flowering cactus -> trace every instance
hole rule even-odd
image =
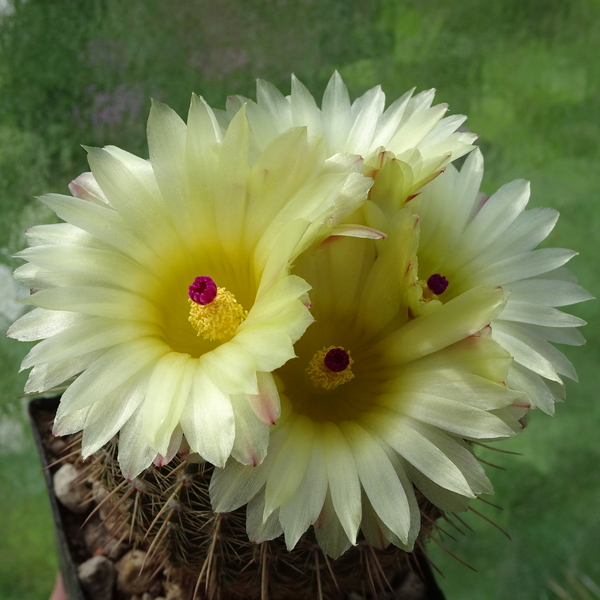
[[[555,308],[590,298],[562,267],[575,253],[557,249],[535,249],[556,224],[557,212],[547,209],[525,210],[530,190],[524,181],[510,183],[488,198],[479,191],[484,164],[480,151],[474,150],[459,171],[450,162],[472,151],[475,135],[458,130],[465,117],[444,117],[446,105],[432,106],[433,91],[405,95],[384,110],[385,96],[378,86],[351,103],[344,82],[334,73],[320,107],[296,77],[287,98],[267,82],[258,83],[257,102],[232,96],[225,111],[214,111],[194,95],[186,125],[170,108],[155,102],[148,123],[149,162],[113,147],[88,150],[91,173],[81,175],[70,186],[74,197],[51,195],[41,198],[65,223],[33,227],[28,233],[30,247],[18,255],[28,261],[14,276],[35,291],[25,302],[37,308],[14,323],[8,335],[24,341],[41,340],[24,359],[23,368],[33,367],[25,390],[37,393],[67,381],[53,429],[57,435],[83,431],[82,454],[89,457],[118,434],[118,459],[125,478],[134,479],[151,465],[166,465],[177,453],[216,465],[209,491],[214,512],[226,513],[247,505],[247,532],[252,543],[283,537],[290,553],[311,527],[323,552],[336,559],[361,539],[379,549],[391,544],[411,553],[422,527],[423,499],[438,512],[466,510],[470,499],[493,489],[473,450],[473,441],[505,439],[521,431],[531,407],[552,413],[554,401],[563,399],[561,375],[576,377],[571,364],[550,342],[583,343],[576,329],[584,322]]]

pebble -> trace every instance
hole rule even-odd
[[[114,565],[111,560],[103,556],[95,556],[78,566],[78,575],[82,586],[87,593],[95,600],[113,600],[113,589],[116,575]]]
[[[115,561],[122,557],[128,549],[128,546],[124,543],[119,544],[117,539],[109,533],[99,517],[95,516],[83,526],[83,535],[85,544],[88,551],[91,555],[103,555]]]
[[[117,586],[120,591],[125,594],[141,594],[148,590],[152,573],[151,564],[144,565],[147,553],[140,550],[132,550],[127,553],[116,563],[117,577]]]
[[[61,437],[54,437],[49,443],[49,450],[54,456],[59,457],[67,447],[67,442]]]
[[[53,477],[53,481],[55,494],[59,501],[67,508],[75,513],[81,514],[89,511],[89,503],[85,502],[88,491],[85,485],[75,481],[79,476],[79,472],[76,467],[69,463],[61,466],[55,473]]]
[[[165,582],[166,600],[185,600],[183,591],[181,587],[177,584],[172,582]]]
[[[98,481],[94,481],[92,485],[92,496],[93,500],[99,507],[98,514],[102,523],[110,530],[114,529],[118,530],[119,523],[121,519],[120,511],[113,512],[114,505],[119,499],[119,497],[115,495],[107,499],[110,494],[109,490]]]
[[[107,497],[109,493],[108,489],[104,486],[98,481],[93,481],[92,486],[92,497],[95,503],[99,504]]]

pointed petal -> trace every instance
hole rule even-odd
[[[101,189],[91,172],[84,172],[73,180],[69,185],[69,190],[73,196],[85,200],[101,205],[106,204],[110,204],[104,193]]]
[[[186,166],[188,209],[194,227],[200,229],[199,236],[215,227],[214,220],[214,208],[210,202],[201,202],[197,201],[198,192],[209,189],[213,184],[219,156],[218,151],[222,141],[222,134],[214,113],[203,98],[193,94],[188,115],[186,145]]]
[[[259,394],[256,376],[257,367],[255,358],[246,350],[239,345],[231,343],[224,343],[211,351],[204,354],[199,359],[204,370],[214,383],[226,394]]]
[[[91,407],[87,407],[60,418],[55,418],[53,425],[53,435],[58,436],[64,436],[79,432],[84,428],[87,417],[90,411]]]
[[[291,551],[301,537],[311,524],[315,523],[321,512],[327,495],[328,483],[326,464],[320,437],[320,426],[316,425],[312,446],[311,455],[302,480],[293,497],[279,508],[280,521],[284,531],[287,549]]]
[[[436,311],[413,320],[379,344],[380,348],[386,352],[386,361],[407,362],[437,351],[476,333],[491,322],[504,307],[505,295],[501,288],[487,287],[477,287],[470,290],[446,303]]]
[[[390,414],[378,413],[370,413],[364,421],[372,432],[387,443],[406,460],[439,485],[445,488],[468,497],[475,496],[463,474],[456,464],[447,456],[437,444],[424,435],[425,427],[412,419],[402,418],[390,418]]]
[[[506,307],[499,316],[498,320],[518,322],[548,327],[563,327],[567,328],[574,327],[579,327],[587,324],[584,320],[551,307],[540,306],[538,302],[523,302],[509,298]]]
[[[442,510],[454,513],[463,512],[468,509],[470,498],[458,493],[449,490],[437,484],[427,477],[418,469],[412,466],[410,463],[406,462],[405,467],[410,478],[414,483],[417,489],[433,504]]]
[[[352,111],[354,119],[354,123],[349,133],[345,147],[345,151],[356,154],[363,154],[372,147],[372,143],[378,121],[383,112],[385,101],[385,95],[379,85],[368,91],[355,101],[352,107]]]
[[[509,372],[507,382],[511,387],[524,390],[528,395],[534,407],[540,408],[545,414],[553,415],[555,411],[554,405],[555,401],[555,396],[546,384],[543,378],[529,369],[515,362]]]
[[[48,310],[41,308],[37,308],[24,315],[14,322],[8,330],[6,335],[21,341],[34,341],[50,337],[68,329],[86,319],[84,315],[72,312]]]
[[[50,288],[40,290],[22,301],[23,303],[53,310],[65,310],[89,315],[129,320],[152,321],[156,323],[162,323],[162,317],[156,305],[141,296],[128,291],[96,286],[71,286],[64,288]]]
[[[347,537],[351,543],[355,545],[361,516],[360,493],[360,484],[355,460],[348,443],[337,425],[330,422],[322,423],[322,436],[332,503],[336,514]]]
[[[68,329],[52,336],[36,345],[24,359],[20,369],[26,369],[36,364],[45,363],[51,364],[66,359],[70,359],[86,353],[114,346],[124,342],[156,332],[156,328],[139,322],[113,321],[100,317],[93,317],[75,324]]]
[[[553,307],[565,306],[585,301],[594,298],[589,292],[577,284],[567,281],[563,281],[551,279],[528,279],[510,284],[505,288],[511,291],[510,299],[515,301],[530,302]]]
[[[280,415],[281,411],[279,393],[273,377],[271,373],[261,372],[257,372],[257,378],[259,393],[258,395],[247,395],[248,399],[251,406],[256,415],[261,421],[267,425],[274,425]]]
[[[340,224],[331,229],[331,237],[336,236],[351,237],[371,239],[384,239],[387,237],[385,233],[376,229],[362,225]]]
[[[122,151],[112,152],[108,149],[88,148],[88,160],[95,176],[110,202],[123,221],[126,228],[134,234],[136,238],[159,257],[170,247],[180,247],[180,240],[164,206],[161,202],[152,167],[148,162]]]
[[[357,467],[360,480],[370,502],[379,517],[405,544],[408,540],[411,516],[407,497],[403,487],[385,453],[371,435],[355,423],[345,422],[341,426],[352,450]]]
[[[197,360],[192,358],[188,355],[175,352],[171,352],[160,357],[153,368],[144,405],[144,433],[149,442],[162,457],[167,455],[169,443],[173,432],[178,423],[188,397],[192,383],[193,375],[197,365]]]
[[[252,327],[246,327],[237,333],[232,343],[242,348],[254,357],[257,371],[270,372],[280,367],[295,356],[293,345],[289,335],[280,328],[266,325]]]
[[[124,383],[139,373],[150,363],[166,353],[168,349],[165,344],[152,338],[140,338],[121,344],[110,349],[84,371],[62,396],[61,403],[57,412],[57,416],[61,416],[92,404],[103,398]]]
[[[280,507],[292,497],[303,479],[311,454],[314,431],[314,422],[304,415],[298,415],[292,426],[288,437],[279,451],[272,467],[267,483],[265,495],[265,520],[276,509]]]
[[[309,136],[313,136],[323,132],[323,125],[320,112],[313,97],[304,85],[292,74],[291,93],[290,101],[292,122],[295,126],[302,125],[307,126]]]
[[[349,539],[337,515],[332,500],[331,495],[328,491],[319,519],[314,523],[314,530],[318,545],[325,554],[334,559],[340,556],[353,545]]]
[[[53,364],[46,364],[36,365],[31,371],[25,386],[25,393],[43,392],[51,389],[83,371],[102,357],[106,352],[106,350],[99,350],[70,359],[66,359]]]
[[[348,91],[339,73],[336,71],[329,81],[323,97],[322,106],[322,115],[327,134],[327,140],[329,148],[331,154],[338,152],[344,151],[352,123],[350,112],[351,106]]]
[[[215,183],[214,195],[219,200],[215,202],[215,217],[218,234],[225,251],[232,256],[240,251],[240,243],[243,238],[243,229],[246,210],[246,184],[249,170],[248,155],[249,133],[245,110],[241,109],[232,120],[225,134],[221,151],[221,158]]]
[[[84,459],[98,450],[114,436],[115,436],[143,401],[147,390],[150,373],[147,371],[133,380],[127,382],[115,390],[100,401],[93,404],[89,409],[83,430],[82,447],[82,455]],[[63,429],[59,424],[59,430]],[[62,436],[66,433],[61,431]]]
[[[508,230],[518,216],[529,202],[530,190],[529,182],[522,180],[516,180],[505,185],[489,198],[467,226],[460,239],[460,244],[453,253],[451,263],[456,269],[471,257],[479,254]]]
[[[189,397],[182,412],[180,424],[191,450],[218,467],[224,467],[233,446],[235,434],[235,429],[233,411],[229,395],[223,393],[206,374],[202,366],[197,366]]]
[[[252,543],[256,544],[273,539],[281,535],[283,532],[279,519],[279,508],[272,512],[267,519],[263,519],[265,500],[264,490],[262,490],[247,504],[246,519],[246,530],[249,538]]]
[[[503,285],[545,273],[561,266],[567,262],[577,254],[573,251],[557,248],[544,248],[510,257],[488,266],[477,273],[472,273],[471,276],[481,285]]]
[[[155,264],[156,258],[153,252],[139,241],[125,224],[121,216],[113,209],[96,205],[80,199],[54,194],[39,197],[41,201],[57,214],[63,220],[82,229],[103,242],[119,250],[146,265]]]
[[[230,512],[249,502],[265,485],[271,468],[279,449],[287,437],[289,430],[288,425],[284,424],[275,429],[270,437],[269,444],[269,451],[263,463],[257,466],[250,466],[242,464],[232,458],[229,459],[225,468],[215,470],[211,479],[209,491],[213,509],[217,512]]]
[[[506,321],[497,321],[492,328],[492,337],[505,348],[507,349],[517,362],[546,378],[560,382],[559,373],[574,380],[578,380],[575,369],[566,356],[545,340],[524,326]]]
[[[291,109],[289,101],[283,95],[274,85],[262,79],[257,79],[257,104],[267,112],[276,130],[280,132],[287,130],[292,126],[291,117]]]
[[[190,217],[185,188],[186,176],[186,147],[187,127],[181,118],[171,108],[164,104],[153,100],[147,126],[147,132],[150,161],[158,187],[162,193],[163,205],[175,225],[177,230],[184,238],[192,235],[194,231]]]
[[[141,404],[121,429],[119,436],[118,459],[121,471],[123,475],[126,479],[131,480],[138,476],[142,471],[150,466],[158,454],[149,444],[143,433],[143,406]]]
[[[256,415],[251,405],[247,395],[241,394],[233,394],[230,396],[235,422],[235,438],[232,450],[232,456],[242,464],[257,466],[262,463],[266,455],[269,442],[269,426],[264,424]]]

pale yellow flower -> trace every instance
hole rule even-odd
[[[83,430],[83,455],[88,456],[119,432],[119,460],[126,476],[132,478],[154,460],[165,461],[177,450],[184,434],[190,449],[220,467],[230,455],[245,464],[260,464],[266,453],[270,425],[279,418],[279,397],[270,372],[295,356],[293,345],[313,319],[305,305],[309,284],[288,270],[295,256],[362,204],[372,182],[361,175],[362,165],[358,157],[327,159],[322,139],[308,138],[304,127],[286,131],[259,152],[252,152],[245,109],[240,110],[223,132],[205,101],[193,96],[187,125],[167,106],[154,102],[148,124],[149,162],[117,148],[89,149],[91,172],[70,185],[76,198],[52,194],[41,198],[65,223],[33,227],[28,233],[30,247],[18,255],[29,262],[15,272],[15,277],[36,291],[25,302],[38,308],[18,320],[8,333],[19,340],[44,340],[32,349],[21,366],[33,367],[25,391],[44,391],[77,376],[62,396],[54,431],[59,435]],[[202,295],[207,284],[215,293]]]
[[[414,89],[408,92],[385,109],[385,95],[380,86],[371,89],[352,102],[341,76],[336,71],[328,83],[320,109],[306,87],[293,75],[291,85],[291,95],[285,96],[269,82],[257,80],[257,102],[235,95],[228,99],[227,112],[220,115],[224,123],[233,117],[242,105],[247,105],[253,149],[257,152],[268,145],[274,137],[292,127],[307,126],[309,137],[324,134],[327,154],[331,156],[345,152],[362,156],[365,161],[364,175],[375,176],[388,161],[394,161],[402,179],[403,195],[398,201],[404,200],[440,173],[447,164],[472,150],[476,135],[458,130],[466,119],[465,115],[444,116],[448,108],[447,104],[432,105],[435,90],[431,89],[413,96]]]
[[[504,290],[494,286],[476,287],[425,315],[412,318],[409,302],[417,277],[418,218],[409,205],[394,217],[385,240],[340,239],[299,257],[295,271],[311,285],[312,312],[316,320],[295,345],[297,356],[275,372],[282,399],[282,416],[272,430],[266,460],[256,468],[230,460],[222,471],[215,472],[211,485],[211,497],[216,511],[229,511],[248,503],[248,534],[255,543],[284,533],[289,550],[311,525],[324,552],[335,558],[356,542],[359,529],[372,545],[384,548],[389,542],[411,551],[421,525],[414,486],[442,510],[465,510],[470,498],[493,489],[467,441],[504,439],[523,429],[520,420],[530,407],[522,393],[508,388],[504,383],[512,358],[491,338],[488,325],[502,310],[506,301]]]
[[[415,311],[431,310],[433,305],[447,302],[478,285],[498,285],[508,293],[506,307],[491,323],[492,338],[505,348],[514,358],[507,380],[512,387],[526,391],[533,404],[549,414],[554,413],[554,402],[564,400],[563,376],[576,380],[576,372],[567,358],[551,344],[556,342],[572,345],[582,345],[585,340],[576,328],[585,324],[584,320],[556,309],[590,299],[591,295],[577,284],[575,279],[563,265],[576,255],[574,251],[556,248],[535,249],[552,231],[560,214],[551,208],[536,208],[525,210],[530,196],[529,182],[517,180],[503,186],[489,198],[479,191],[483,172],[483,158],[478,149],[468,157],[460,172],[452,165],[439,177],[424,188],[419,196],[411,202],[421,218],[421,235],[418,252],[420,283],[432,294],[425,283],[433,275],[447,279],[443,292],[434,297],[416,299]],[[380,220],[372,219],[371,225],[386,227]]]

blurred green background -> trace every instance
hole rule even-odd
[[[288,93],[290,73],[295,73],[319,99],[334,68],[340,71],[354,96],[380,83],[391,101],[410,88],[437,88],[437,101],[449,103],[451,112],[467,114],[470,130],[477,132],[486,160],[485,192],[490,193],[506,182],[520,177],[532,180],[532,205],[556,207],[562,216],[548,243],[581,251],[570,266],[584,286],[597,295],[597,266],[600,231],[600,116],[600,1],[594,0],[463,0],[457,3],[440,0],[75,0],[0,0],[0,329],[16,316],[12,297],[24,293],[13,287],[7,273],[18,264],[10,255],[25,245],[23,231],[29,226],[53,218],[33,197],[50,191],[68,193],[67,183],[87,167],[82,145],[112,144],[145,156],[145,121],[151,96],[166,102],[185,117],[192,90],[204,96],[211,105],[223,108],[226,94],[254,95],[254,79],[267,78]],[[598,302],[587,302],[572,311],[588,321],[586,347],[564,349],[579,371],[581,383],[568,385],[568,399],[553,418],[535,412],[525,433],[499,447],[521,453],[520,457],[490,452],[482,456],[506,469],[489,469],[502,512],[477,501],[474,506],[509,532],[512,542],[475,514],[464,517],[476,532],[443,542],[449,550],[478,570],[472,572],[430,543],[432,559],[445,576],[439,580],[449,600],[500,600],[580,598],[569,579],[600,581],[600,445],[598,441],[600,410],[594,381],[600,352]],[[50,594],[56,563],[49,509],[20,394],[27,374],[16,374],[28,346],[2,337],[0,343],[0,597],[4,600],[44,600]],[[551,578],[573,594],[552,591]]]

